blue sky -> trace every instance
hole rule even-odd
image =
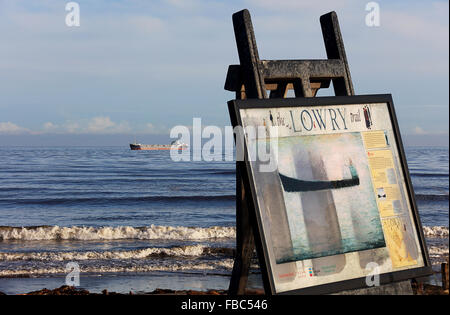
[[[320,15],[335,10],[339,18],[355,88],[357,94],[392,93],[403,135],[448,135],[449,125],[449,50],[449,1],[379,1],[381,27],[366,27],[365,22],[367,1],[348,0],[340,1],[257,0],[235,1],[168,0],[150,1],[139,0],[79,1],[81,27],[66,27],[65,22],[67,1],[55,0],[27,1],[0,0],[0,142],[9,136],[32,135],[39,141],[39,136],[139,134],[146,135],[166,135],[174,124],[192,125],[192,117],[201,117],[204,124],[230,125],[225,102],[234,97],[233,93],[222,90],[228,65],[238,63],[231,18],[232,13],[247,7],[251,12],[261,59],[314,59],[326,57],[319,22]],[[319,95],[330,95],[332,91],[323,91]]]

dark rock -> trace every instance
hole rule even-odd
[[[27,295],[90,295],[90,292],[86,290],[82,289],[77,289],[74,287],[65,285],[58,288],[51,290],[45,288],[41,290],[27,293]]]

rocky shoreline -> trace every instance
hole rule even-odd
[[[92,293],[87,290],[82,289],[78,289],[72,286],[63,286],[50,290],[45,288],[40,290],[19,295],[226,295],[228,290],[210,290],[206,291],[186,290],[179,290],[179,291],[167,289],[156,289],[150,292],[136,293],[130,292],[126,294],[123,293],[111,292],[105,289],[100,293]],[[449,295],[449,289],[444,290],[442,287],[428,284],[414,283],[412,285],[414,295]],[[256,289],[246,290],[246,295],[263,295],[263,291]],[[1,292],[0,292],[0,295],[7,295]]]

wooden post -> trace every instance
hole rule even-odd
[[[255,247],[255,234],[256,220],[254,208],[251,196],[247,196],[246,191],[251,191],[245,188],[249,180],[243,181],[247,178],[245,161],[236,161],[236,168],[236,254],[229,289],[229,295],[244,294],[248,279],[248,274],[251,261]],[[257,47],[250,15],[247,9],[233,14],[233,23],[235,35],[241,67],[240,72],[243,76],[238,79],[238,85],[235,90],[237,99],[250,98],[267,98],[264,80],[259,66],[260,62]],[[243,94],[242,86],[245,86]],[[266,291],[268,284],[265,284]],[[262,257],[260,252],[258,257]],[[260,260],[260,266],[263,265]]]
[[[253,251],[255,247],[253,229],[252,231],[249,215],[249,200],[246,198],[244,186],[242,179],[242,173],[246,171],[244,161],[236,161],[236,196],[237,200],[236,207],[236,255],[234,259],[234,263],[229,288],[229,293],[232,295],[244,293],[247,284],[250,262],[253,255]]]
[[[441,266],[442,284],[443,291],[444,290],[448,290],[449,288],[449,265],[448,260],[446,263],[442,263]]]

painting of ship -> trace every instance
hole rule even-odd
[[[278,171],[271,175],[271,184],[266,186],[266,191],[260,190],[265,202],[267,191],[274,191],[274,181],[280,188],[280,206],[284,213],[285,221],[272,220],[271,232],[286,228],[289,236],[273,233],[277,238],[274,242],[278,248],[274,249],[276,265],[282,265],[311,259],[312,268],[320,269],[323,264],[335,266],[334,272],[339,273],[347,264],[346,256],[341,254],[384,247],[386,245],[368,163],[366,150],[360,132],[349,133],[284,137],[278,139]],[[264,178],[257,178],[258,182],[265,183]]]
[[[174,141],[173,141],[169,144],[144,144],[136,143],[136,140],[135,142],[130,144],[130,149],[133,150],[183,150],[188,148],[188,145],[179,141],[180,140],[176,140]]]
[[[286,192],[297,192],[314,191],[330,189],[336,189],[355,186],[359,185],[360,181],[356,170],[350,160],[349,168],[351,175],[351,179],[346,179],[330,181],[310,181],[293,178],[284,175],[280,173],[279,176]]]

